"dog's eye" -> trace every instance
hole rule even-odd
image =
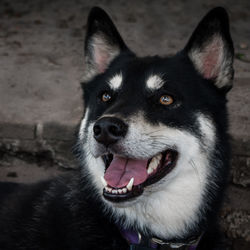
[[[101,96],[101,100],[104,102],[107,102],[111,100],[111,95],[108,93],[107,92],[103,93],[103,95]]]
[[[160,100],[159,100],[162,105],[169,105],[173,103],[174,101],[172,97],[168,95],[164,95],[160,97]]]

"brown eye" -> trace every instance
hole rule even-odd
[[[168,95],[164,95],[160,97],[160,103],[163,105],[169,105],[173,103],[174,101],[172,97]]]
[[[101,99],[103,102],[107,102],[111,99],[111,95],[109,93],[105,92],[102,96]]]

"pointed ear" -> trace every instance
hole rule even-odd
[[[85,41],[85,72],[84,81],[88,81],[96,75],[104,72],[107,68],[113,59],[118,55],[124,50],[128,50],[126,46],[116,28],[111,20],[104,10],[98,7],[95,7],[91,9],[88,19],[87,26],[87,31]]]
[[[184,49],[193,63],[196,69],[205,79],[209,79],[213,81],[216,86],[226,92],[231,89],[232,85],[233,73],[234,75],[233,64],[234,50],[232,40],[230,35],[229,26],[229,21],[227,13],[224,8],[218,7],[211,10],[201,21],[193,33],[188,43]]]

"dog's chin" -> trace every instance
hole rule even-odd
[[[163,152],[159,153],[153,157],[149,159],[143,160],[131,159],[120,156],[113,154],[106,154],[102,156],[102,158],[105,164],[105,174],[103,179],[105,186],[103,190],[103,197],[108,201],[115,203],[117,207],[125,207],[131,205],[139,200],[139,198],[143,193],[145,188],[160,181],[174,169],[176,165],[178,158],[178,152],[172,149],[168,149]],[[120,168],[124,167],[124,169]]]

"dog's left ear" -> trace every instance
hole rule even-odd
[[[110,18],[104,10],[98,7],[95,7],[91,9],[88,19],[87,26],[87,31],[85,41],[85,73],[84,80],[89,80],[96,75],[104,72],[115,57],[123,51],[128,49]]]
[[[227,13],[224,8],[218,7],[211,10],[201,21],[193,33],[188,43],[184,49],[193,63],[196,69],[202,76],[206,79],[212,80],[216,86],[224,92],[226,92],[230,90],[232,86],[233,75],[234,73],[233,66],[233,62],[234,52],[233,43],[230,35],[229,26],[229,21]]]

